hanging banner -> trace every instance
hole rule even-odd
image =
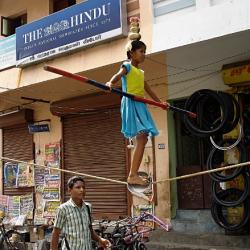
[[[21,26],[16,29],[17,59],[17,66],[23,66],[30,63],[50,58],[68,52],[117,37],[125,35],[127,22],[126,15],[126,5],[125,1],[119,0],[92,0],[82,2],[31,23]]]

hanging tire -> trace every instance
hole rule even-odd
[[[244,191],[240,191],[240,190],[234,188],[230,188],[226,190],[217,191],[216,189],[218,182],[212,181],[212,196],[216,203],[226,207],[232,207],[237,206],[243,202],[245,201],[248,196],[250,189],[250,179],[248,173],[243,173],[242,175],[244,179]],[[227,191],[228,196],[223,197],[221,194],[222,191]]]
[[[240,116],[240,110],[239,105],[236,99],[231,95],[227,93],[220,91],[215,91],[207,89],[204,89],[194,92],[185,103],[185,109],[186,109],[197,114],[198,119],[194,119],[184,115],[184,123],[191,133],[197,136],[203,137],[227,133],[231,131],[238,124]],[[215,103],[219,104],[216,106],[213,104]]]
[[[218,148],[213,148],[210,152],[207,161],[207,166],[208,170],[216,169],[216,165],[218,165],[218,167],[221,167],[221,165],[224,161],[224,152],[217,149]],[[240,175],[245,169],[246,168],[242,166],[237,168],[232,169],[233,173],[226,175],[222,174],[219,172],[215,172],[209,173],[210,176],[213,180],[222,182],[229,181]],[[240,143],[235,146],[238,148],[240,155],[240,162],[245,162],[247,161],[247,157],[246,150],[243,144],[241,143]],[[232,144],[234,140],[228,139],[219,142],[219,146],[223,146],[227,143]]]
[[[227,93],[223,92],[219,92],[219,94],[224,100],[226,104],[228,109],[230,110],[230,114],[229,115],[226,123],[222,130],[220,132],[223,134],[225,134],[231,131],[235,128],[239,121],[240,117],[240,109],[238,101],[231,95]]]
[[[193,134],[200,136],[207,136],[216,134],[225,124],[228,116],[228,110],[225,103],[222,98],[218,94],[218,93],[212,90],[206,89],[201,90],[197,91],[191,95],[186,102],[185,107],[189,111],[197,113],[199,119],[192,119],[187,116],[184,117],[184,121],[186,126],[190,131]],[[219,107],[221,107],[222,117],[220,113],[219,115],[220,109],[214,110],[215,106],[208,106],[209,101],[218,103]],[[203,121],[204,117],[203,112],[204,114],[205,107],[208,108],[206,115],[206,119],[207,120]],[[214,121],[221,118],[221,120],[218,124],[214,124]],[[216,112],[218,116],[216,120],[213,116]]]
[[[239,223],[233,224],[229,223],[226,217],[226,214],[228,207],[225,207],[219,204],[213,200],[212,202],[211,209],[211,213],[214,220],[218,225],[227,230],[233,231],[238,230],[242,228],[248,223],[250,216],[250,199],[248,196],[245,201],[242,204],[243,207],[244,205],[244,212],[241,220]],[[227,190],[222,191],[218,194],[220,197],[220,199],[224,199],[228,196],[229,196],[231,191]],[[242,192],[239,190],[235,191],[240,193],[237,195],[241,196],[240,192]],[[225,211],[224,209],[226,209],[226,213]]]

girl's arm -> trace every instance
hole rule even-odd
[[[146,81],[145,83],[144,81],[144,87],[146,91],[153,100],[157,102],[161,102],[161,101],[157,96],[152,90]]]
[[[113,84],[117,83],[121,78],[122,76],[126,74],[126,69],[123,67],[118,71],[119,72],[114,75],[113,74],[112,78],[105,84],[111,88]]]

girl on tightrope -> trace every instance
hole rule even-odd
[[[151,116],[145,103],[137,102],[127,97],[123,96],[121,102],[122,132],[126,138],[135,138],[136,142],[130,170],[127,180],[128,184],[147,185],[147,181],[142,178],[137,174],[141,163],[148,136],[154,136],[158,135],[158,131]],[[128,61],[124,62],[119,71],[105,84],[110,87],[110,88],[121,79],[122,81],[122,91],[142,97],[144,97],[144,91],[146,91],[154,101],[160,102],[160,99],[155,94],[144,80],[144,71],[138,67],[145,60],[146,45],[138,39],[130,42],[127,47],[127,55]]]

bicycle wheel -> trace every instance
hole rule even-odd
[[[5,245],[8,247],[5,249],[12,250],[27,250],[28,247],[26,243],[25,242],[24,237],[18,232],[14,230],[10,230],[6,232],[5,237]]]
[[[142,242],[137,242],[136,249],[137,250],[147,250],[147,249],[146,245]]]

